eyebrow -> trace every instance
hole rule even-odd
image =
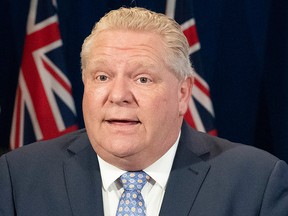
[[[94,60],[90,60],[86,61],[89,63],[87,64],[100,65],[109,65],[108,61],[104,59],[92,59]]]

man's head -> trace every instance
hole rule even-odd
[[[81,56],[84,86],[83,109],[85,124],[90,141],[94,149],[102,159],[122,169],[129,170],[137,170],[146,168],[167,152],[177,139],[190,97],[193,80],[188,51],[188,43],[179,26],[175,21],[163,15],[140,8],[123,8],[107,13],[96,25],[90,36],[86,38],[82,48]]]
[[[171,70],[179,78],[184,78],[188,76],[193,76],[193,69],[192,69],[189,57],[189,46],[186,38],[181,29],[180,25],[172,19],[162,14],[153,12],[143,8],[120,8],[120,9],[111,11],[102,18],[94,27],[90,35],[86,38],[82,47],[81,57],[82,69],[85,69],[86,61],[89,57],[90,46],[93,41],[92,38],[93,38],[105,30],[126,30],[148,32],[152,32],[161,36],[163,40],[163,48],[165,51],[164,61]],[[117,35],[115,35],[115,40],[117,40]]]

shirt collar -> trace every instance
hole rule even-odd
[[[103,186],[106,191],[107,191],[111,184],[116,181],[119,177],[120,176],[126,172],[125,170],[122,170],[110,164],[105,161],[100,157],[97,155],[99,163],[101,175],[102,181]]]
[[[166,186],[170,173],[174,159],[179,141],[180,136],[180,132],[179,135],[175,143],[174,144],[164,155],[151,165],[145,169],[143,170],[152,178],[164,189],[166,188]]]
[[[179,142],[179,140],[181,132],[180,132],[178,137],[176,141],[172,147],[160,158],[155,162],[144,170],[149,176],[153,179],[164,189],[166,188],[167,182],[169,177],[173,162]],[[125,170],[122,170],[110,164],[105,161],[100,157],[97,155],[99,163],[102,181],[103,186],[106,191],[109,189],[110,185],[116,181],[122,174],[126,172]]]

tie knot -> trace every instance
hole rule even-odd
[[[135,172],[127,172],[122,175],[121,175],[120,179],[123,185],[124,190],[131,190],[129,191],[137,190],[141,191],[141,190],[146,183],[147,181],[150,177],[143,171],[139,171]]]

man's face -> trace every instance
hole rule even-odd
[[[120,168],[128,170],[135,170],[144,169],[162,156],[174,143],[178,136],[184,114],[187,108],[192,82],[191,78],[181,82],[168,69],[163,60],[164,51],[161,37],[155,34],[132,31],[115,30],[102,32],[91,40],[93,40],[86,66],[84,68],[84,84],[83,109],[85,124],[89,138],[94,149],[102,159]]]

